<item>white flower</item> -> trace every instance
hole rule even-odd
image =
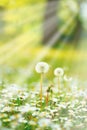
[[[19,110],[20,112],[25,113],[30,111],[34,111],[38,109],[35,107],[33,107],[28,104],[25,105],[20,107]]]
[[[61,130],[60,126],[57,124],[52,124],[51,126],[52,130]]]
[[[25,112],[29,112],[30,108],[31,108],[29,104],[24,105],[26,106],[22,106],[19,108],[20,112],[25,113]]]
[[[32,120],[28,122],[30,123],[29,124],[34,126],[35,124],[36,126],[36,122]]]
[[[24,119],[24,117],[20,117],[22,118],[19,118],[18,122],[23,123],[27,123],[27,120]]]
[[[72,77],[68,77],[67,75],[64,75],[64,80],[68,82],[72,81]]]
[[[59,77],[62,76],[63,76],[64,72],[65,71],[61,68],[56,68],[54,71],[54,75]]]
[[[53,102],[57,102],[57,98],[53,98],[52,100]]]
[[[43,118],[41,119],[40,119],[38,123],[40,127],[46,127],[50,125],[51,124],[51,120],[49,119]]]
[[[39,73],[47,73],[49,69],[49,65],[47,63],[43,62],[39,62],[39,64],[38,62],[35,68],[36,72]]]
[[[72,127],[72,122],[69,120],[65,122],[64,127],[65,128],[71,130],[68,128]]]
[[[47,112],[40,112],[39,117],[41,118],[47,115]]]
[[[11,112],[12,108],[11,110],[11,107],[7,106],[8,107],[4,107],[1,111],[2,112]]]

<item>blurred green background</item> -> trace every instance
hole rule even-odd
[[[51,68],[52,68],[47,76],[50,80],[52,80],[53,74],[53,69],[58,66],[63,67],[66,73],[73,76],[78,77],[82,80],[86,80],[87,72],[87,1],[85,0],[31,0],[0,0],[0,82],[4,81],[13,83],[14,82],[21,84],[28,83],[30,84],[37,81],[39,77],[36,73],[34,69],[36,63],[40,61],[44,61],[48,62],[51,66]]]

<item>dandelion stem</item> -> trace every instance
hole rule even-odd
[[[60,90],[60,78],[58,76],[58,90]]]
[[[42,103],[42,90],[43,92],[42,88],[43,78],[43,73],[41,73],[41,77],[40,88],[40,99]]]

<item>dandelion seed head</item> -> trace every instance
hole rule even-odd
[[[49,69],[49,65],[45,62],[41,62],[37,63],[37,65],[35,67],[36,72],[39,73],[47,73]]]
[[[61,68],[56,68],[54,71],[54,75],[58,77],[59,77],[63,76],[64,72],[65,71]]]

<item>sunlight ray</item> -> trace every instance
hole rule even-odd
[[[44,12],[44,11],[41,11],[43,7],[44,8],[45,5],[44,4],[40,6],[39,5],[35,5],[36,7],[34,8],[34,10],[32,9],[32,7],[31,7],[32,5],[30,6],[30,8],[29,7],[23,8],[21,10],[18,11],[18,9],[14,11],[13,11],[12,12],[8,10],[8,11],[6,11],[6,16],[10,15],[11,12],[12,14],[17,14],[18,16],[23,15],[24,12],[26,12],[28,10],[29,13],[28,13],[28,16],[29,18],[26,17],[26,18],[21,19],[21,22],[16,22],[15,24],[12,24],[10,23],[10,27],[15,27],[15,26],[19,26],[28,23],[32,22],[33,20],[35,20],[41,17]],[[48,10],[47,14],[52,13],[55,10],[55,8],[53,8],[51,10]],[[31,15],[33,11],[36,12],[37,14],[35,14],[34,16]],[[1,13],[1,15],[4,15],[5,13]],[[30,15],[31,15],[31,18],[30,18]],[[7,17],[5,19],[7,19]],[[36,9],[38,9],[36,10]],[[21,14],[21,13],[23,13]],[[29,15],[29,14],[31,14]],[[25,10],[26,9],[26,10]],[[30,9],[31,9],[31,10]],[[26,16],[26,15],[25,15]],[[8,26],[8,25],[7,26]]]
[[[22,42],[23,40],[20,39],[24,38],[28,38],[28,39],[25,39],[26,41],[23,42],[25,43],[27,41],[27,43],[29,39],[29,34],[31,36],[30,34],[33,34],[30,32],[36,31],[34,30],[38,30],[38,33],[41,27],[41,25],[38,26],[32,29],[25,33],[24,33],[13,39],[11,39],[13,40],[7,43],[6,44],[6,45],[1,46],[0,49],[0,54],[2,55],[3,52],[4,54],[7,50],[7,52],[11,50],[11,48],[12,48],[16,49],[14,48],[18,46],[18,42],[19,43],[20,43],[19,46],[21,43],[19,42]],[[35,36],[35,35],[36,34],[32,35]],[[31,46],[32,46],[32,45],[31,44]],[[12,49],[12,51],[13,51],[13,50]]]
[[[28,6],[28,4],[21,7],[22,6],[20,6],[16,8],[12,8],[8,9],[7,7],[7,10],[2,11],[4,12],[0,12],[0,16],[5,14],[6,12],[8,14],[13,13],[20,12],[18,13],[23,13],[25,11],[29,10],[30,8],[30,10],[34,9],[38,10],[42,8],[43,5],[45,5],[45,3],[37,3],[35,4],[29,4]]]
[[[72,18],[70,18],[70,20],[68,20],[68,22],[62,28],[59,32],[56,33],[55,36],[53,37],[54,38],[49,41],[49,43],[47,44],[47,46],[44,47],[43,50],[42,50],[38,52],[36,57],[35,60],[33,60],[33,62],[31,64],[29,64],[28,68],[27,68],[27,75],[23,75],[24,76],[24,78],[22,78],[22,80],[20,79],[20,81],[23,83],[24,81],[28,77],[29,80],[29,77],[31,77],[32,74],[32,71],[36,63],[39,61],[45,56],[45,57],[49,50],[50,50],[50,48],[53,46],[55,40],[58,40],[60,38],[61,35],[67,28],[70,25],[75,17],[75,16],[72,16]],[[30,70],[31,70],[31,73]],[[25,79],[23,80],[23,79]],[[40,55],[41,54],[41,55]]]
[[[7,52],[8,53],[4,55],[4,53],[1,59],[0,57],[0,62],[1,64],[5,62],[7,61],[5,60],[7,60],[11,57],[12,57],[13,54],[17,53],[17,51],[20,51],[18,50],[24,48],[27,43],[28,45],[30,41],[30,43],[34,42],[34,40],[36,41],[35,44],[37,44],[39,42],[34,39],[38,39],[36,38],[38,37],[34,35],[32,39],[28,40],[30,39],[26,40],[26,43],[24,40],[23,44],[18,45],[20,46],[15,46],[15,49],[10,51],[9,53]],[[11,48],[10,47],[10,49],[11,49]]]
[[[32,35],[30,34],[28,33],[30,33],[35,30],[37,30],[39,30],[41,28],[42,24],[37,27],[36,28],[36,29],[34,27],[34,30],[33,29],[29,31],[28,32],[21,35],[15,39],[13,40],[9,43],[8,43],[0,48],[1,49],[0,54],[3,55],[1,54],[6,53],[7,50],[7,52],[10,51],[8,54],[10,53],[11,55],[11,50],[13,54],[13,50],[9,49],[13,47],[15,50],[16,47],[15,46],[19,47],[18,46],[18,42],[19,43],[21,43],[21,38],[23,42],[23,37],[27,39],[25,40],[29,41],[28,40],[26,37],[29,35]],[[47,26],[48,30],[50,28],[50,24],[53,19],[54,21],[54,17],[56,16],[54,16],[50,18],[47,22],[48,28]],[[32,45],[33,44],[29,45],[32,46]],[[33,35],[37,35],[35,34],[34,34]],[[35,41],[35,43],[34,46],[36,43]],[[40,31],[38,31],[38,32],[39,32]],[[25,41],[25,43],[26,43],[26,42]],[[22,43],[22,44],[23,44],[24,43]],[[19,44],[19,45],[20,45],[21,44]],[[4,46],[5,46],[5,47],[4,48]],[[21,49],[21,46],[20,47]],[[10,56],[10,55],[9,54],[9,56]],[[3,59],[4,59],[4,58],[3,57]],[[16,44],[17,44],[17,45],[16,45]]]
[[[19,39],[20,35],[19,37],[15,38],[10,42],[6,43],[6,44],[1,46],[0,51],[1,49],[0,53],[4,52],[6,50],[7,52],[9,48],[13,46],[14,46],[14,42],[18,41],[16,40]],[[51,25],[49,24],[48,23],[50,23],[50,19],[51,20],[55,17],[53,16],[47,21],[49,22],[46,24]],[[42,26],[41,24],[40,26]],[[32,31],[31,29],[30,31]],[[36,16],[35,15],[35,17],[36,17]],[[48,25],[48,27],[49,27],[49,26]],[[23,34],[22,33],[22,35],[23,35]]]

